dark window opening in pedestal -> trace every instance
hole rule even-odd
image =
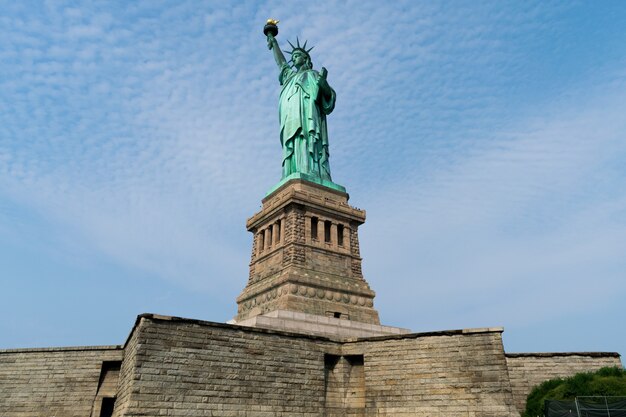
[[[339,246],[343,246],[344,242],[344,226],[340,224],[337,227],[337,243]]]
[[[326,311],[326,317],[349,320],[349,314],[335,311]]]
[[[311,238],[317,240],[318,238],[318,225],[319,219],[315,217],[312,217],[311,220]]]
[[[271,225],[267,230],[268,235],[267,239],[268,247],[271,247],[272,245],[272,231],[273,227]]]
[[[264,248],[265,242],[265,231],[261,231],[259,234],[259,252],[262,252]]]
[[[325,368],[328,370],[333,370],[340,358],[340,356],[336,355],[328,354],[324,354]]]
[[[327,243],[331,242],[331,221],[325,221],[324,224],[324,239]]]
[[[102,403],[100,413],[100,417],[111,417],[113,414],[114,406],[115,402],[115,398],[108,397],[104,397],[103,399],[102,397]]]
[[[280,242],[281,234],[281,220],[278,220],[276,223],[276,229],[275,238],[275,242],[278,243]]]

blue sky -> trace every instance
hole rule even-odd
[[[281,19],[278,41],[309,39],[315,68],[327,67],[329,81],[338,94],[337,106],[328,119],[333,180],[347,187],[353,205],[367,210],[367,221],[360,231],[365,276],[377,294],[375,302],[384,323],[422,331],[503,325],[506,351],[626,351],[625,313],[626,280],[626,5],[622,2],[374,2],[217,1],[55,2],[12,2],[2,7],[0,50],[0,348],[123,343],[138,313],[151,312],[216,321],[230,320],[236,312],[235,299],[246,283],[251,243],[244,221],[259,209],[263,194],[278,181],[281,173],[277,115],[278,73],[261,31],[267,17]]]

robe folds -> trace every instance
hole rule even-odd
[[[318,83],[320,75],[317,71],[310,69],[303,69],[296,71],[287,64],[283,64],[279,77],[282,88],[280,93],[279,104],[280,138],[283,151],[283,178],[295,173],[302,173],[326,180],[331,181],[329,163],[328,136],[326,118],[334,109],[336,97],[335,91],[331,89],[331,94],[325,98],[320,89]]]

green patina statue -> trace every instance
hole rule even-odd
[[[324,68],[319,72],[312,69],[312,62],[309,53],[312,48],[306,50],[306,42],[301,46],[298,39],[296,46],[288,42],[293,50],[284,52],[291,54],[291,60],[287,61],[280,49],[275,37],[278,31],[275,20],[270,19],[264,29],[269,49],[273,51],[274,58],[280,70],[279,81],[282,87],[280,92],[279,105],[280,139],[283,151],[281,184],[286,180],[293,178],[303,178],[335,189],[345,190],[342,186],[332,183],[329,164],[329,147],[326,116],[332,112],[335,106],[336,94],[326,81],[328,71]]]

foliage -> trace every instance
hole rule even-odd
[[[527,397],[526,409],[522,417],[535,417],[544,415],[544,403],[546,399],[555,400],[569,400],[573,401],[577,396],[626,396],[626,371],[616,367],[606,367],[592,373],[579,373],[571,377],[563,379],[557,378],[546,381],[535,387]]]

